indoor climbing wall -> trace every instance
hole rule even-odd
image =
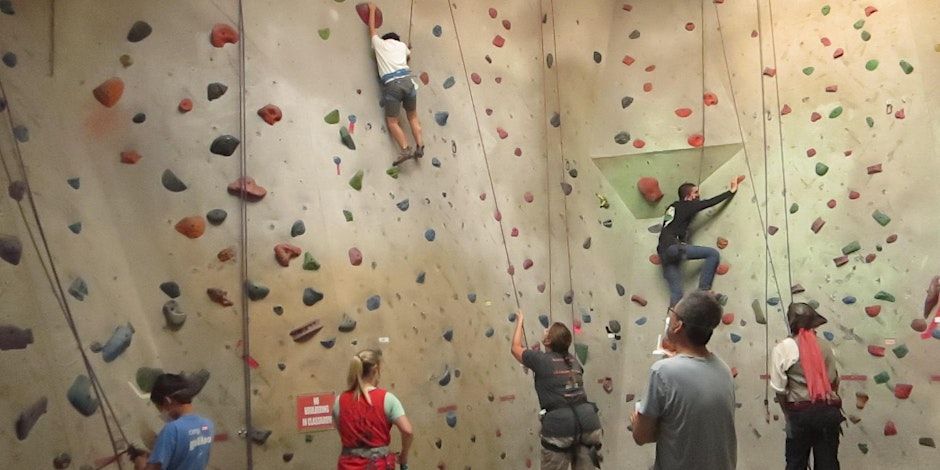
[[[99,468],[126,442],[150,445],[161,424],[145,395],[159,370],[185,373],[204,386],[196,405],[218,425],[211,468],[327,468],[340,448],[335,432],[298,429],[297,398],[343,390],[348,360],[359,348],[381,347],[386,361],[381,383],[400,397],[416,429],[412,468],[538,468],[537,405],[530,377],[508,354],[515,310],[525,310],[528,344],[536,345],[549,321],[572,325],[590,396],[601,407],[608,467],[647,468],[654,448],[634,446],[626,426],[635,400],[641,400],[668,297],[654,248],[661,214],[682,181],[701,182],[704,197],[720,193],[735,174],[747,177],[732,203],[700,217],[695,243],[721,248],[723,261],[714,288],[726,296],[726,313],[712,347],[736,371],[739,468],[754,468],[783,453],[782,417],[768,398],[765,364],[768,352],[786,331],[782,313],[790,300],[814,301],[831,322],[820,330],[837,352],[848,416],[841,459],[848,469],[902,463],[909,468],[932,468],[940,419],[932,415],[940,372],[930,363],[940,332],[921,312],[922,290],[934,274],[930,177],[938,168],[940,94],[929,79],[940,73],[940,8],[928,1],[654,1],[612,2],[383,0],[380,33],[395,31],[412,45],[426,157],[391,168],[396,151],[386,128],[364,19],[355,1],[258,0],[184,3],[0,0],[0,141],[8,195],[0,205],[0,357],[4,374],[0,389],[11,405],[0,413],[0,450],[23,468]],[[695,263],[686,268],[690,290],[698,273]]]

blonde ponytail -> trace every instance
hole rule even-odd
[[[347,378],[347,391],[354,391],[354,397],[357,401],[360,395],[364,396],[367,402],[372,406],[372,401],[370,396],[365,389],[365,378],[373,374],[380,363],[381,353],[373,350],[363,350],[354,355],[350,363]]]

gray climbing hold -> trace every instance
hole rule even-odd
[[[15,53],[11,52],[6,52],[2,57],[2,62],[9,67],[15,67],[17,64],[17,57]]]
[[[309,287],[304,290],[302,299],[304,304],[307,306],[312,306],[324,298],[323,294]]]
[[[9,15],[14,15],[15,11],[11,0],[0,0],[0,12]]]
[[[83,226],[81,222],[76,222],[69,225],[68,224],[68,229],[74,234],[80,234],[81,231]]]
[[[455,85],[455,80],[453,76],[449,76],[443,83],[443,89],[448,89]]]
[[[544,314],[540,314],[538,318],[540,323],[544,328],[548,328],[549,324],[549,320],[550,321],[548,316]]]
[[[592,243],[592,239],[593,238],[589,237],[583,242],[582,246],[584,249],[588,249],[591,247]]]
[[[635,320],[635,324],[639,326],[642,326],[646,324],[648,320],[647,317],[643,316],[644,317],[639,317],[639,318]]]
[[[121,355],[131,344],[132,337],[135,331],[131,323],[126,323],[128,324],[117,326],[108,341],[106,342],[101,351],[104,362],[111,362]]]
[[[226,220],[227,216],[227,212],[222,209],[212,209],[206,214],[206,218],[211,225],[217,226],[221,224]]]
[[[320,341],[320,343],[323,347],[327,349],[331,349],[335,344],[336,338],[334,337],[335,338],[330,338]]]
[[[442,335],[443,339],[444,339],[449,342],[452,341],[453,337],[453,332],[452,328],[447,330],[446,329]]]
[[[279,315],[283,315],[284,311],[284,310],[283,306],[279,305],[275,305],[272,310],[275,314],[281,316]]]
[[[615,286],[617,292],[619,296],[623,297],[624,296],[626,292],[624,286],[620,285],[622,284],[617,283]]]
[[[445,420],[448,426],[452,428],[456,427],[457,421],[457,417],[454,411],[448,411],[445,416]]]
[[[487,337],[491,337],[495,334],[495,330],[491,327],[489,327],[485,330],[484,335]]]
[[[25,143],[29,141],[29,129],[22,125],[18,125],[13,128],[13,134],[16,140],[21,143]]]
[[[634,98],[630,96],[624,96],[621,100],[621,105],[623,109],[625,109],[631,105],[634,101]]]
[[[16,201],[21,201],[25,195],[27,188],[26,182],[19,180],[11,182],[8,186],[8,195]]]
[[[172,330],[179,329],[185,323],[187,316],[185,312],[183,312],[176,300],[168,300],[163,306],[162,311],[168,328]]]
[[[291,230],[291,236],[296,237],[302,235],[306,232],[305,224],[302,220],[298,220],[293,223]]]
[[[211,101],[219,98],[225,94],[228,88],[227,86],[219,82],[210,83],[207,87],[207,96],[209,101]]]
[[[338,328],[340,332],[348,333],[353,331],[357,325],[357,321],[353,319],[344,313],[341,321]]]
[[[254,301],[258,301],[264,299],[270,293],[270,289],[263,285],[254,282],[250,280],[247,280],[246,283],[247,294],[250,300]]]
[[[742,338],[741,336],[735,333],[730,333],[730,335],[729,335],[732,342],[732,343],[736,343],[740,341]]]
[[[451,380],[451,373],[449,368],[450,367],[445,365],[445,367],[440,379],[439,378],[438,384],[441,386],[445,386],[449,384]]]
[[[57,455],[53,460],[53,468],[57,470],[61,470],[69,468],[72,462],[70,454],[64,452]],[[87,466],[82,467],[88,467]]]
[[[223,135],[216,138],[212,143],[210,147],[210,152],[217,155],[226,156],[231,156],[239,145],[241,140],[231,135]]]
[[[408,210],[410,206],[410,202],[409,199],[404,199],[406,200],[401,201],[396,204],[399,210],[403,212]]]
[[[631,139],[631,135],[625,131],[621,131],[615,135],[614,140],[617,144],[623,145],[628,143]]]
[[[436,233],[434,229],[428,228],[425,232],[424,236],[427,241],[432,242],[434,241],[436,237]]]
[[[881,226],[885,226],[891,221],[890,217],[879,210],[875,210],[872,215],[872,216]]]
[[[438,125],[442,126],[446,125],[449,117],[449,113],[445,111],[443,111],[435,113],[434,118]]]
[[[351,150],[356,150],[356,146],[354,141],[352,137],[346,128],[347,127],[340,127],[339,132],[341,141],[345,146]]]
[[[159,368],[141,367],[136,371],[135,378],[138,387],[142,392],[149,393],[151,392],[158,377],[165,372]]]
[[[772,297],[767,299],[767,303],[772,306],[776,306],[780,304],[780,298],[778,297]]]
[[[578,174],[578,170],[575,168],[573,168],[568,171],[570,177],[571,176],[573,178],[577,178]]]
[[[87,284],[81,277],[77,277],[71,284],[68,290],[69,294],[78,300],[83,301],[85,297],[89,295],[89,292]]]
[[[87,376],[80,374],[75,379],[67,392],[67,398],[70,404],[81,414],[87,417],[93,415],[96,411],[99,405],[99,401],[92,396],[92,386],[91,381]]]
[[[15,424],[15,431],[18,440],[22,441],[26,439],[34,426],[43,414],[47,413],[48,400],[44,395],[36,402],[24,410],[20,413]]]
[[[647,228],[648,232],[655,234],[661,233],[662,229],[662,224],[660,223],[656,223]]]
[[[628,37],[631,39],[638,39],[641,35],[641,34],[639,30],[633,30]]]
[[[258,429],[254,428],[248,432],[248,438],[253,442],[259,445],[264,445],[265,443],[272,433],[271,430]]]
[[[550,123],[553,127],[557,128],[559,127],[561,123],[560,118],[560,114],[556,111],[551,118]]]
[[[616,320],[610,320],[607,328],[610,333],[615,334],[621,333],[620,332],[622,328],[620,323]]]
[[[76,178],[71,178],[67,179],[67,182],[69,186],[76,190],[80,189],[80,178],[74,177]]]
[[[760,301],[755,299],[751,304],[755,317],[755,322],[762,325],[766,325],[767,323],[766,317],[763,311]]]
[[[594,50],[593,57],[594,62],[600,64],[602,60],[602,56],[600,52]]]
[[[432,34],[436,37],[441,37],[442,33],[442,27],[439,25],[435,25],[432,30]]]
[[[366,306],[369,311],[373,311],[378,309],[381,305],[381,297],[378,295],[373,295],[368,298],[366,302]]]
[[[146,120],[146,114],[144,113],[136,113],[132,118],[132,122],[139,124],[144,123]]]
[[[0,112],[5,111],[7,106],[7,103],[5,99],[1,97],[0,98]]]
[[[565,303],[569,305],[572,304],[573,300],[573,295],[574,295],[572,291],[568,291],[568,292],[564,294],[563,299]]]
[[[32,330],[20,328],[12,325],[0,325],[0,351],[13,350],[19,350],[27,348],[34,340]]]
[[[22,244],[18,237],[11,235],[0,234],[0,258],[13,265],[19,265],[22,255]]]
[[[210,372],[206,369],[201,369],[193,373],[186,373],[182,374],[184,378],[189,384],[187,389],[193,397],[199,394],[207,383],[211,376]]]
[[[431,161],[432,166],[439,168],[441,167],[441,162],[437,157],[433,157]]]
[[[305,252],[303,261],[302,266],[304,270],[313,271],[317,271],[321,266],[318,261],[314,258],[312,254],[308,252]]]
[[[467,298],[470,303],[475,303],[477,299],[477,297],[476,293],[470,292],[472,293],[468,293]]]
[[[418,284],[424,284],[426,279],[426,273],[424,272],[420,272],[417,276],[415,282]]]
[[[570,195],[573,189],[572,185],[566,182],[561,182],[560,184],[564,195]]]
[[[136,21],[132,26],[127,35],[127,41],[134,43],[139,42],[148,37],[152,32],[152,28],[147,22],[143,21]]]
[[[181,181],[171,170],[167,169],[162,173],[161,181],[164,187],[168,190],[172,192],[181,192],[186,190],[187,188],[186,184]]]

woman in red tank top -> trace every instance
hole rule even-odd
[[[402,448],[398,458],[401,470],[407,470],[408,452],[413,439],[413,433],[411,425],[396,397],[385,390],[378,388],[381,366],[381,352],[373,350],[363,350],[352,357],[347,378],[347,390],[340,395],[336,403],[334,412],[343,448],[337,464],[337,470],[395,470],[396,455],[390,451],[391,430],[393,423],[401,433]]]

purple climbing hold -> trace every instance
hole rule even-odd
[[[22,255],[22,245],[18,237],[11,235],[0,234],[0,258],[13,265],[19,265]]]
[[[334,337],[332,338],[326,339],[321,341],[320,343],[323,347],[327,349],[331,349],[335,344],[336,338]]]
[[[0,325],[0,351],[13,350],[19,350],[27,348],[34,341],[31,329],[25,329],[10,325]]]
[[[43,414],[47,413],[48,400],[44,395],[36,402],[20,413],[15,425],[17,439],[21,441],[25,440],[28,436],[31,430]]]
[[[373,295],[367,299],[366,306],[369,311],[373,311],[378,309],[381,305],[381,297],[378,295]]]

